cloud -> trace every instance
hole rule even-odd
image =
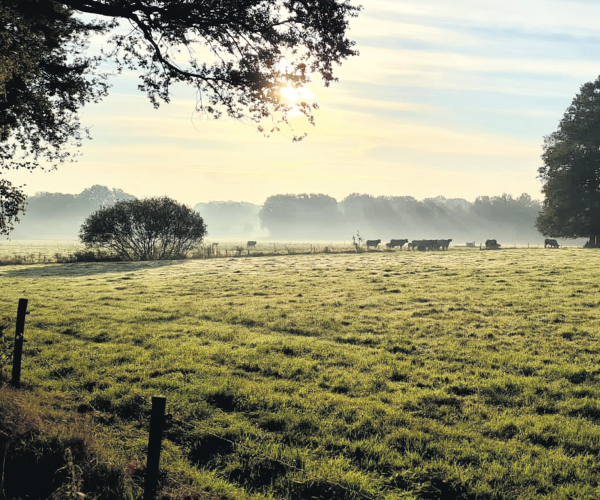
[[[385,0],[373,0],[369,3],[368,12],[399,16],[398,19],[411,20],[417,19],[428,24],[437,21],[447,26],[452,24],[473,27],[521,30],[525,32],[547,34],[563,34],[573,37],[598,37],[598,19],[600,19],[600,5],[596,2],[587,2],[572,0],[507,0],[454,0],[450,3],[446,0],[430,0],[426,2]]]
[[[426,42],[430,44],[438,43],[453,46],[474,46],[477,42],[477,38],[468,35],[455,30],[436,27],[424,24],[402,22],[394,19],[377,17],[369,14],[367,10],[360,18],[351,24],[351,28],[349,34],[351,38],[390,38]]]
[[[394,49],[370,46],[363,46],[361,49],[362,59],[349,60],[341,71],[346,77],[357,81],[378,82],[394,78],[415,76],[422,77],[429,74],[440,73],[475,73],[492,74],[497,73],[524,76],[532,75],[545,76],[559,76],[565,73],[583,77],[598,71],[598,64],[588,60],[561,60],[487,56],[430,50]],[[422,84],[427,85],[427,81],[423,79]]]

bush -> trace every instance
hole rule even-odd
[[[199,244],[207,233],[205,224],[201,216],[190,208],[167,197],[156,197],[139,200],[135,199],[120,201],[109,207],[102,208],[88,217],[81,227],[79,237],[88,249],[102,249],[116,255],[122,260],[160,260],[184,258]]]
[[[122,261],[123,259],[118,255],[112,252],[106,251],[99,249],[94,250],[92,249],[85,250],[79,250],[74,252],[73,256],[76,262],[109,262]]]

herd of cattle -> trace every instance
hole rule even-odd
[[[430,251],[443,250],[447,250],[452,239],[424,240],[414,240],[410,241],[407,239],[391,239],[390,242],[385,244],[386,249],[403,248],[406,244],[408,250]],[[494,239],[490,239],[485,242],[485,249],[500,249],[501,245]],[[367,249],[372,248],[377,248],[381,243],[381,239],[375,240],[366,240],[366,245]],[[558,240],[552,239],[545,239],[545,243],[544,247],[559,248]],[[257,243],[256,241],[247,241],[247,249],[255,248]]]
[[[452,239],[428,240],[414,240],[410,241],[407,239],[391,239],[390,242],[385,244],[386,249],[403,248],[405,244],[408,250],[417,250],[424,251],[428,250],[432,251],[437,250],[447,250]],[[378,248],[379,244],[381,244],[381,239],[376,240],[366,240],[366,245],[367,249],[372,248]]]

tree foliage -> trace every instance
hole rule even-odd
[[[50,1],[13,0],[0,3],[0,168],[36,168],[43,159],[46,166],[53,166],[68,159],[70,155],[67,145],[80,143],[85,133],[77,117],[77,112],[85,103],[99,100],[106,93],[106,85],[100,75],[92,76],[99,62],[97,58],[84,56],[88,37],[93,33],[104,32],[109,26],[105,23],[89,23],[79,20],[62,4]]]
[[[302,194],[298,195],[289,194],[285,195],[276,195],[268,197],[259,213],[259,217],[261,221],[261,227],[268,228],[271,235],[293,235],[297,238],[316,238],[329,237],[331,233],[331,226],[338,226],[342,221],[342,215],[338,208],[337,200],[327,195],[321,194]]]
[[[113,48],[112,57],[120,67],[141,71],[141,88],[156,106],[162,101],[168,101],[172,84],[180,82],[191,84],[198,92],[199,111],[218,117],[225,113],[236,119],[248,118],[256,122],[279,114],[284,122],[291,105],[281,99],[280,88],[290,83],[294,88],[308,83],[312,74],[320,74],[326,86],[335,81],[334,68],[346,58],[358,53],[352,48],[355,43],[345,38],[349,20],[360,10],[347,0],[188,0],[184,2],[175,0],[60,0],[61,4],[80,12],[102,16],[111,20],[125,21],[133,29],[126,34],[115,34],[110,39]],[[311,107],[306,103],[299,103],[300,110],[312,120]]]
[[[88,217],[82,226],[80,232],[80,240],[89,248],[101,248],[113,252],[125,260],[157,260],[183,258],[200,243],[207,233],[205,224],[201,216],[190,208],[167,197],[157,197],[140,200],[123,200],[110,207],[102,208]]]
[[[536,227],[545,236],[570,238],[589,237],[591,246],[599,246],[600,224],[600,76],[596,81],[583,84],[560,122],[557,130],[545,138],[543,158],[544,164],[538,170],[540,178],[544,182],[543,191],[545,197],[542,210],[536,221]]]
[[[71,157],[70,144],[78,145],[86,132],[81,126],[77,116],[78,109],[85,103],[98,100],[106,93],[106,86],[101,75],[92,76],[99,60],[84,55],[87,37],[106,29],[108,25],[101,23],[87,23],[74,18],[71,12],[59,3],[33,0],[13,0],[9,2],[0,2],[0,176],[4,176],[9,169],[23,168],[31,170],[37,167],[51,168]],[[9,234],[18,220],[18,214],[24,212],[25,196],[21,188],[12,185],[8,180],[0,178],[0,234]]]
[[[8,181],[0,178],[0,235],[8,235],[14,228],[14,223],[19,221],[19,213],[24,212],[25,196],[19,187],[15,187]]]
[[[269,134],[287,123],[292,104],[281,98],[281,88],[290,85],[296,88],[309,82],[312,74],[319,74],[326,86],[336,80],[334,70],[344,59],[357,54],[346,34],[349,20],[361,9],[345,0],[109,0],[13,0],[0,3],[0,169],[53,166],[70,158],[72,144],[78,145],[87,132],[80,126],[77,113],[83,104],[101,99],[107,90],[103,76],[96,72],[101,60],[109,60],[119,68],[136,71],[140,76],[139,90],[145,92],[154,106],[169,101],[173,84],[190,84],[197,92],[197,112],[216,118],[225,114],[235,119],[253,121],[259,130]],[[88,56],[86,51],[91,35],[106,35],[108,49],[98,57]],[[316,103],[293,103],[312,123]],[[100,20],[87,21],[92,14]]]

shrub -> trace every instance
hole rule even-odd
[[[205,224],[201,216],[190,208],[167,197],[156,197],[139,200],[135,199],[120,201],[113,206],[102,208],[88,217],[81,227],[79,237],[88,249],[103,249],[117,255],[123,260],[158,260],[184,258],[199,244],[207,233]]]
[[[92,249],[88,249],[84,250],[79,250],[74,252],[73,256],[76,262],[108,262],[121,261],[122,259],[120,256],[112,252],[106,251],[99,249],[94,250]]]

